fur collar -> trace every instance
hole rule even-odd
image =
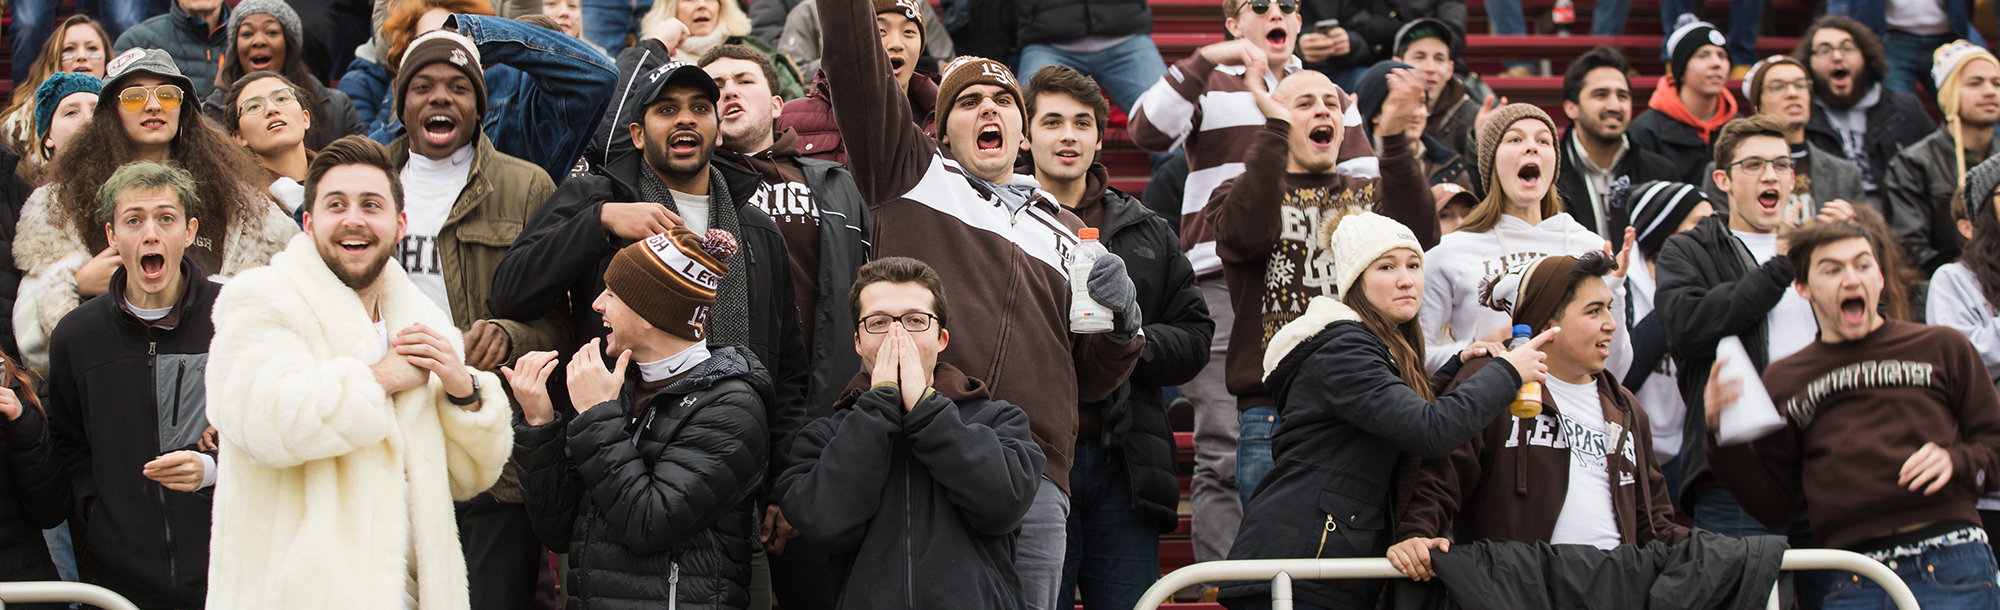
[[[1330,324],[1342,321],[1361,321],[1359,315],[1343,303],[1332,297],[1323,295],[1312,298],[1305,313],[1284,326],[1270,338],[1263,360],[1263,373],[1267,377],[1292,350],[1317,334]]]

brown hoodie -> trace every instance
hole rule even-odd
[[[1527,542],[1550,541],[1565,501],[1570,467],[1570,449],[1555,446],[1562,435],[1558,407],[1545,386],[1542,414],[1528,421],[1503,414],[1447,458],[1424,460],[1420,468],[1405,467],[1398,477],[1399,520],[1395,541],[1418,537],[1447,537],[1456,541],[1489,540]],[[1606,373],[1595,375],[1607,430],[1615,437],[1607,454],[1615,517],[1623,543],[1643,545],[1656,539],[1672,545],[1688,537],[1688,529],[1673,522],[1673,510],[1664,479],[1653,456],[1649,422],[1631,394]],[[1461,367],[1447,391],[1492,361],[1491,357],[1476,359]]]

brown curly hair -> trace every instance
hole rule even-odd
[[[262,196],[264,187],[245,181],[244,176],[260,175],[255,159],[242,147],[236,145],[201,114],[191,99],[179,106],[179,129],[169,148],[168,162],[194,175],[199,197],[192,207],[192,215],[203,220],[203,226],[225,231],[233,219],[258,214],[258,206],[272,204]],[[116,93],[107,92],[100,100],[93,118],[84,125],[54,161],[48,174],[57,191],[55,218],[76,230],[93,254],[109,246],[104,233],[93,220],[98,188],[120,167],[138,159],[123,126]],[[220,254],[227,244],[216,243],[214,251]]]
[[[393,73],[399,69],[402,58],[409,45],[417,36],[416,27],[422,15],[433,9],[442,8],[454,14],[496,15],[489,0],[396,0],[380,28],[388,48],[383,51],[388,63],[383,66]]]

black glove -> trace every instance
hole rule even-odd
[[[1087,280],[1087,286],[1090,297],[1099,304],[1115,312],[1115,324],[1110,336],[1120,343],[1129,342],[1140,328],[1143,322],[1140,309],[1136,301],[1136,287],[1127,273],[1125,262],[1117,255],[1107,255],[1098,258],[1094,263]]]

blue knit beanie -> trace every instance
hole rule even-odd
[[[101,93],[103,82],[99,77],[86,74],[63,72],[54,74],[45,79],[37,89],[35,120],[38,134],[46,135],[51,127],[54,112],[63,99],[72,94],[85,92],[95,94]]]

